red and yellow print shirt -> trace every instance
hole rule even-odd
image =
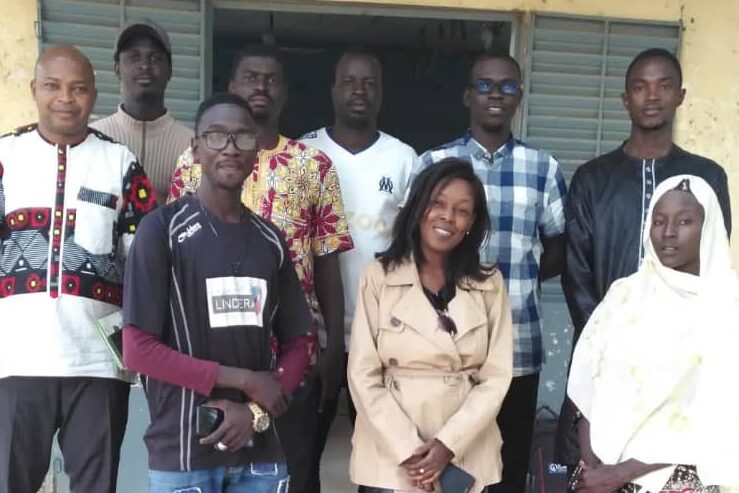
[[[345,215],[338,177],[330,159],[321,151],[297,141],[280,136],[277,147],[260,151],[252,173],[245,182],[242,197],[243,203],[253,211],[277,226],[285,236],[297,274],[317,326],[322,329],[322,316],[314,287],[314,257],[349,250],[353,245]],[[168,203],[199,189],[201,177],[201,166],[194,162],[192,150],[188,149],[180,157],[172,179]]]

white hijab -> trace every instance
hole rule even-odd
[[[656,463],[696,465],[703,485],[718,485],[726,490],[739,485],[739,392],[734,388],[739,380],[739,281],[732,267],[729,245],[721,210],[714,192],[704,180],[694,176],[682,175],[669,178],[657,186],[648,214],[643,239],[645,257],[637,273],[613,283],[606,296],[591,316],[575,348],[567,394],[591,424],[591,444],[596,455],[607,465],[632,459],[651,464]],[[650,239],[653,209],[662,196],[685,179],[689,180],[690,189],[705,211],[700,243],[700,275],[696,276],[667,268],[661,264]],[[636,482],[649,491],[658,492],[672,473],[671,467],[640,477]]]

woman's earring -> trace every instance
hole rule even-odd
[[[470,235],[470,231],[468,231],[470,230],[466,231],[465,235],[468,236]]]

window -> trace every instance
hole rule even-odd
[[[167,89],[166,105],[175,118],[192,125],[199,101],[203,99],[206,87],[204,78],[206,58],[203,54],[206,46],[205,0],[39,0],[39,17],[41,21],[39,33],[39,48],[43,50],[51,45],[62,43],[74,44],[90,58],[96,73],[96,82],[99,93],[97,103],[93,112],[93,120],[115,112],[120,100],[119,82],[114,71],[114,42],[120,27],[124,21],[133,18],[148,17],[161,25],[168,31],[173,51],[173,74]]]
[[[579,165],[594,157],[618,147],[630,134],[630,121],[621,101],[626,69],[635,55],[644,49],[656,47],[663,48],[677,54],[680,40],[680,27],[677,23],[637,22],[587,18],[576,18],[536,14],[530,31],[527,50],[524,112],[523,139],[534,145],[550,151],[559,161],[568,180]]]

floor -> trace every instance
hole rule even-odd
[[[344,493],[356,491],[356,487],[350,482],[348,473],[349,467],[349,458],[351,450],[352,425],[346,412],[346,404],[342,400],[339,404],[339,414],[334,421],[322,459],[321,469],[322,493]]]

